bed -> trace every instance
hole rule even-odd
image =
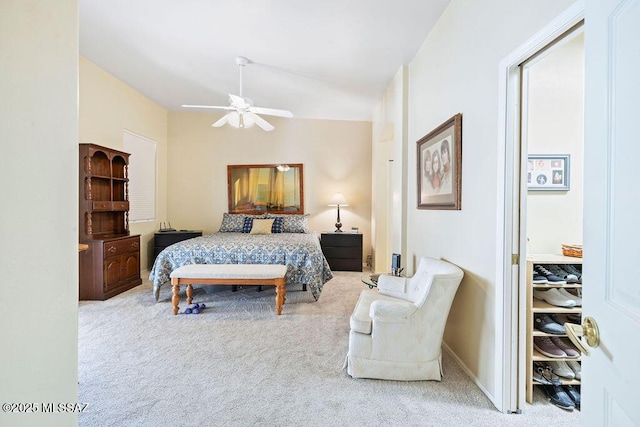
[[[333,277],[331,270],[321,250],[318,235],[303,228],[303,232],[279,232],[260,234],[252,234],[246,226],[238,232],[238,225],[230,226],[224,220],[219,232],[179,242],[164,249],[157,257],[151,270],[149,279],[153,282],[154,294],[157,302],[161,287],[170,281],[171,272],[181,266],[191,264],[280,264],[287,265],[286,284],[303,284],[309,289],[315,300],[319,299],[324,284]]]

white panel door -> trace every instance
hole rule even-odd
[[[640,98],[640,0],[585,0],[585,135],[583,301],[583,317],[592,316],[599,326],[600,344],[588,357],[583,355],[582,408],[581,423],[586,426],[640,426],[640,149],[640,111],[638,105]]]

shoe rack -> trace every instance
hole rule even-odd
[[[565,361],[570,360],[580,362],[581,358],[557,358],[549,357],[540,353],[534,348],[533,339],[537,336],[551,336],[566,337],[566,335],[554,335],[543,332],[534,328],[534,315],[540,313],[571,314],[582,314],[582,307],[565,308],[553,305],[533,297],[533,290],[538,289],[542,290],[554,288],[567,288],[572,289],[581,288],[582,284],[533,284],[533,264],[553,264],[557,265],[568,264],[582,264],[582,258],[550,254],[529,254],[527,258],[526,271],[526,299],[527,303],[526,316],[526,392],[525,396],[528,403],[533,403],[533,386],[540,384],[533,381],[533,362]],[[580,380],[561,378],[563,385],[580,385]]]

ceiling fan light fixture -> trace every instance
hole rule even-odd
[[[217,106],[201,105],[183,104],[182,106],[186,108],[200,108],[211,109],[236,110],[227,114],[213,124],[212,127],[221,127],[227,124],[236,128],[249,128],[255,125],[266,131],[272,131],[274,126],[262,118],[259,114],[290,118],[294,116],[290,111],[268,108],[254,106],[252,100],[243,96],[243,89],[242,68],[252,62],[248,59],[240,56],[235,58],[239,71],[240,76],[239,95],[229,94],[229,98],[230,106]]]
[[[220,123],[219,125],[213,127],[218,127],[222,126],[227,123],[235,128],[249,128],[255,125],[255,118],[249,113],[245,113],[231,112],[213,125]]]

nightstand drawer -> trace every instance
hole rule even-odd
[[[193,238],[202,236],[202,231],[192,230],[194,231],[188,231],[162,232],[155,233],[154,238],[154,246],[159,247],[165,247],[181,241]]]
[[[357,258],[361,257],[361,247],[357,246],[352,247],[340,246],[331,247],[327,246],[323,248],[323,252],[326,258]]]
[[[362,246],[362,234],[348,233],[323,233],[321,236],[321,241],[324,245],[334,247],[349,247]]]

